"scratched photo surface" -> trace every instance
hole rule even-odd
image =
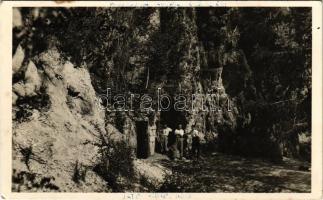
[[[311,135],[312,45],[312,9],[303,7],[268,7],[264,8],[212,7],[163,8],[153,7],[117,7],[113,8],[83,7],[66,8],[62,7],[14,7],[12,21],[12,192],[201,192],[224,193],[311,193]]]

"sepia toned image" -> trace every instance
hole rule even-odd
[[[12,193],[138,193],[261,193],[304,194],[313,192],[313,128],[317,121],[313,117],[313,90],[313,8],[308,6],[262,7],[213,7],[209,6],[183,7],[155,7],[151,6],[123,7],[81,7],[13,6],[12,11],[12,52],[11,105],[12,123],[10,175]]]

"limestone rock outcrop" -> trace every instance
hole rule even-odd
[[[88,71],[84,68],[77,68],[72,64],[62,59],[58,50],[54,48],[42,53],[35,59],[37,64],[30,60],[25,72],[23,80],[13,85],[13,96],[16,100],[13,106],[13,116],[15,119],[13,122],[13,165],[18,177],[24,172],[40,177],[54,178],[56,180],[51,179],[51,184],[57,186],[56,190],[65,191],[103,191],[106,189],[105,182],[91,170],[98,161],[98,148],[95,144],[99,142],[100,135],[105,133],[104,114],[97,108],[95,92],[91,84],[91,80]],[[34,180],[27,180],[26,187],[14,188],[19,191],[37,190],[37,186],[28,184]],[[78,176],[74,173],[83,173],[83,181],[73,181],[73,177]]]

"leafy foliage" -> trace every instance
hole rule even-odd
[[[265,156],[267,152],[275,152],[274,148],[284,152],[266,156],[273,157],[280,157],[284,154],[291,154],[296,157],[300,154],[293,148],[299,145],[298,139],[301,129],[310,131],[311,117],[311,19],[311,10],[307,8],[265,8],[255,9],[251,8],[198,9],[198,16],[199,34],[207,53],[213,45],[219,56],[219,66],[224,67],[223,76],[224,85],[229,95],[238,97],[239,121],[237,133],[228,140],[232,145],[231,152],[244,152],[249,155]],[[228,137],[233,134],[226,132],[219,136]],[[267,138],[263,143],[269,145],[261,145],[263,138]],[[302,128],[298,129],[301,124]],[[212,27],[207,29],[204,27]]]
[[[135,176],[133,164],[133,153],[131,148],[124,141],[120,142],[115,142],[111,141],[108,143],[103,143],[100,148],[101,159],[101,163],[98,164],[93,170],[104,179],[114,192],[118,192],[126,190],[127,188],[131,188],[132,181],[135,179]]]

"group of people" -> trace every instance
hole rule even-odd
[[[177,128],[173,131],[170,127],[168,127],[166,123],[163,128],[160,136],[161,152],[167,154],[173,159],[183,159],[184,157],[190,159],[196,159],[198,160],[200,156],[200,135],[198,130],[196,126],[192,126],[192,130],[191,131],[186,133],[183,129],[181,124],[179,124]]]

